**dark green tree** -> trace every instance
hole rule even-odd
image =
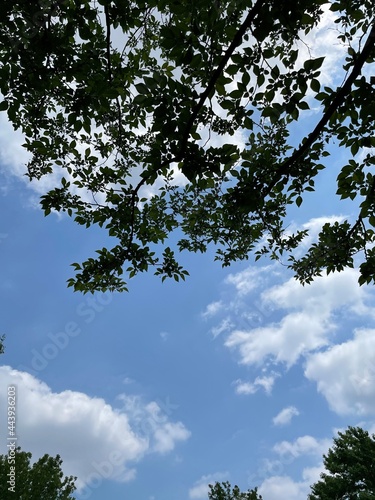
[[[238,486],[236,485],[232,488],[229,482],[225,482],[221,483],[217,482],[213,485],[209,485],[210,490],[208,494],[209,500],[262,500],[262,496],[257,494],[257,488],[250,490],[246,492],[241,492]]]
[[[32,465],[30,463],[32,455],[18,448],[14,451],[10,451],[7,455],[0,455],[0,498],[3,500],[74,500],[72,494],[76,488],[74,483],[77,478],[64,476],[61,468],[62,461],[59,455],[54,458],[46,454]]]
[[[311,493],[308,500],[375,500],[375,435],[370,436],[368,432],[358,427],[350,427],[344,432],[339,432],[338,435],[334,440],[334,445],[324,457],[324,465],[327,471],[321,474],[321,479],[311,487]]]
[[[184,279],[187,273],[181,266],[168,242],[171,232],[176,231],[178,251],[204,252],[210,244],[217,248],[216,258],[225,266],[238,259],[246,259],[257,244],[256,258],[268,253],[274,259],[289,255],[289,265],[303,284],[324,271],[331,272],[354,266],[354,256],[359,254],[360,283],[375,281],[375,185],[373,148],[375,144],[375,85],[368,68],[375,58],[375,3],[371,0],[101,0],[18,0],[3,2],[0,23],[0,109],[6,111],[13,126],[23,132],[31,158],[26,173],[32,181],[51,174],[57,186],[42,197],[43,212],[64,211],[86,228],[94,224],[104,227],[115,243],[113,248],[103,248],[83,263],[75,263],[76,276],[68,284],[81,291],[126,289],[126,277],[151,269],[162,278]],[[329,146],[337,143],[350,156],[337,178],[337,196],[353,201],[354,219],[323,225],[318,239],[301,259],[292,254],[306,235],[306,231],[288,232],[287,208],[291,205],[300,206],[306,193],[315,189],[315,179],[329,164]],[[306,50],[306,36],[315,30],[327,8],[336,16],[332,27],[347,55],[336,65],[341,85],[336,88],[322,87],[319,72],[325,57],[315,57]],[[303,138],[295,135],[296,124],[310,113],[310,108],[319,108],[320,115]],[[237,133],[246,133],[248,143],[241,148],[233,138]]]

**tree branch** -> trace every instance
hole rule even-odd
[[[354,64],[352,71],[343,85],[337,92],[335,97],[325,111],[323,116],[312,132],[308,136],[305,141],[285,162],[281,164],[275,172],[275,176],[273,180],[267,187],[265,195],[268,195],[283,175],[288,174],[288,169],[297,161],[304,157],[310,148],[318,138],[334,113],[343,102],[349,93],[354,82],[360,73],[375,44],[375,24],[373,24],[371,31],[367,39],[364,47]]]
[[[259,13],[263,0],[257,0],[253,7],[249,12],[246,18],[234,37],[231,43],[213,74],[205,90],[202,94],[198,102],[195,106],[186,127],[186,129],[181,141],[181,147],[178,155],[175,161],[180,161],[182,158],[186,148],[190,132],[198,115],[202,108],[205,101],[212,91],[218,79],[221,75],[234,51],[242,42],[242,38],[246,32],[251,26],[257,14]]]
[[[188,121],[180,143],[180,149],[174,158],[166,160],[159,165],[152,173],[157,172],[172,163],[181,161],[186,150],[190,133],[195,121],[203,107],[206,100],[214,88],[216,82],[221,75],[230,58],[233,54],[235,50],[242,42],[243,37],[246,32],[251,26],[255,18],[259,12],[264,0],[257,0],[251,9],[235,35],[231,43],[227,49],[222,59],[213,73],[206,88],[200,97],[199,101],[193,108],[192,113]],[[141,187],[147,182],[148,176],[144,176],[133,190],[132,201],[132,231],[129,240],[129,247],[132,242],[134,235],[134,227],[135,205],[138,193]]]

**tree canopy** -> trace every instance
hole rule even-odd
[[[62,461],[59,455],[54,458],[46,454],[38,460],[32,466],[30,462],[32,455],[31,453],[22,451],[18,448],[12,447],[6,455],[0,455],[0,498],[3,500],[14,500],[15,498],[25,500],[74,500],[72,494],[76,488],[74,482],[77,478],[64,476],[61,469]]]
[[[236,485],[232,488],[229,482],[225,482],[221,483],[217,482],[213,485],[209,485],[209,491],[208,496],[209,500],[262,500],[262,496],[257,494],[257,489],[248,490],[247,492],[241,492],[238,486]]]
[[[210,244],[216,248],[216,258],[225,266],[254,252],[257,259],[265,253],[276,259],[285,254],[298,279],[305,284],[324,271],[331,272],[354,266],[354,255],[360,255],[360,283],[375,282],[375,179],[372,170],[375,160],[371,148],[375,146],[375,85],[368,69],[375,57],[374,0],[236,0],[95,0],[46,0],[32,1],[17,0],[4,3],[0,23],[0,109],[6,111],[13,126],[24,133],[26,150],[31,154],[26,173],[32,181],[48,176],[55,187],[42,197],[43,212],[64,211],[82,226],[100,225],[113,237],[114,247],[97,250],[97,255],[74,265],[76,275],[67,282],[78,291],[125,290],[127,279],[142,271],[152,270],[162,278],[184,279],[188,273],[180,264],[175,251],[205,252]],[[290,205],[300,206],[306,193],[315,189],[316,175],[329,166],[329,147],[333,142],[346,150],[349,158],[337,178],[337,197],[353,200],[354,219],[324,224],[317,240],[300,259],[293,252],[307,235],[307,230],[288,231],[287,210]],[[320,71],[325,58],[306,51],[306,37],[313,34],[327,10],[335,15],[333,27],[345,54],[336,71],[343,83],[335,89],[322,85]],[[303,137],[296,137],[296,126],[306,115],[317,120]]]
[[[337,437],[334,440],[334,445],[324,457],[324,465],[327,471],[321,474],[321,479],[311,487],[312,493],[308,496],[309,500],[332,500],[330,499],[366,500],[375,499],[375,435],[370,436],[368,432],[359,427],[350,427],[344,432],[339,432]]]

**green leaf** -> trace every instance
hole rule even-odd
[[[303,66],[306,71],[315,71],[319,69],[322,65],[324,61],[325,57],[319,57],[319,58],[307,60],[304,62]]]
[[[310,83],[310,86],[313,91],[318,93],[320,90],[320,84],[319,80],[315,79],[312,79]]]
[[[148,92],[149,91],[147,86],[143,83],[139,83],[135,85],[136,88],[140,95],[141,94],[147,94]]]

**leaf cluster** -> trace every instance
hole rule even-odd
[[[4,500],[10,500],[16,498],[24,500],[75,500],[72,495],[76,488],[74,483],[77,478],[70,476],[64,476],[61,468],[62,461],[60,456],[52,457],[46,454],[31,465],[31,460],[32,456],[30,452],[23,452],[19,446],[15,452],[14,456],[7,455],[0,455],[0,497]],[[16,472],[16,477],[14,491],[9,490],[11,473],[11,466]]]

